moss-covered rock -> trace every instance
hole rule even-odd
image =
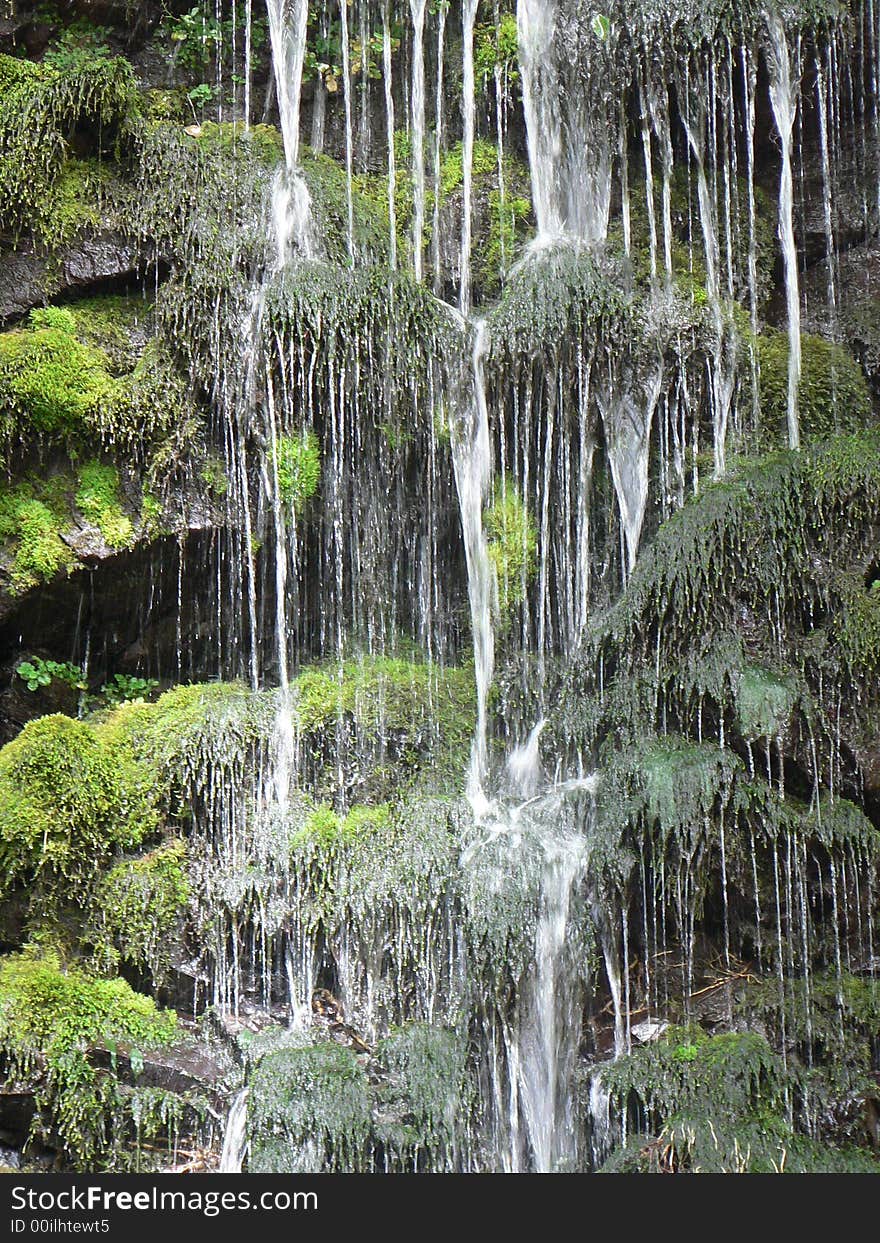
[[[852,355],[843,347],[819,337],[803,334],[801,376],[798,392],[798,414],[802,442],[818,444],[831,435],[858,431],[873,421],[871,400],[864,374]],[[778,332],[759,337],[757,342],[760,373],[759,392],[762,425],[768,444],[783,444],[787,417],[789,344],[787,333]]]
[[[169,964],[175,943],[179,938],[181,921],[190,896],[185,842],[178,839],[166,843],[137,858],[125,860],[113,866],[96,884],[91,902],[92,912],[84,937],[95,945],[95,957],[105,968],[120,959],[139,969],[147,969],[154,981],[161,983]]]
[[[57,902],[80,900],[114,849],[135,847],[157,828],[157,817],[152,794],[124,748],[108,745],[94,727],[57,714],[32,721],[0,754],[0,876],[4,893],[17,884],[27,883]]]
[[[77,166],[64,167],[70,153],[69,140],[76,134],[87,136],[93,153],[118,151],[120,143],[130,136],[139,113],[139,97],[131,64],[121,59],[99,59],[62,72],[47,64],[37,64],[0,54],[0,228],[15,235],[28,228],[40,241],[56,245],[89,219],[89,207]]]
[[[134,1139],[138,1109],[137,1093],[123,1090],[115,1075],[96,1068],[89,1056],[95,1049],[115,1051],[119,1045],[142,1049],[170,1044],[178,1033],[175,1012],[159,1010],[151,999],[133,991],[123,980],[102,980],[63,963],[56,952],[33,949],[0,959],[0,1046],[7,1063],[7,1081],[35,1093],[37,1107],[34,1125],[36,1135],[60,1146],[75,1168],[93,1170],[109,1158],[119,1159],[118,1146],[122,1138]],[[147,1126],[140,1130],[144,1140],[160,1128]]]

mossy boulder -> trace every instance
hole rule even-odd
[[[33,721],[0,752],[0,884],[5,893],[18,884],[29,884],[54,903],[80,900],[114,850],[139,845],[158,825],[153,796],[125,748],[109,745],[92,726],[57,714]]]
[[[144,1049],[167,1046],[176,1039],[178,1031],[175,1012],[158,1009],[153,1000],[132,990],[126,981],[101,979],[64,962],[55,951],[30,946],[25,952],[0,958],[0,1047],[6,1062],[7,1082],[34,1093],[36,1109],[33,1131],[37,1137],[60,1149],[75,1168],[93,1170],[109,1160],[118,1164],[121,1143],[150,1139],[163,1129],[174,1109],[152,1110],[157,1102],[149,1090],[143,1095],[122,1085],[113,1072],[97,1068],[92,1054],[97,1050],[114,1052],[121,1046],[131,1049],[132,1062],[139,1060]]]
[[[857,362],[844,347],[819,337],[803,334],[802,341],[801,376],[798,392],[798,414],[802,442],[819,443],[832,435],[860,430],[873,421],[872,404],[865,376]],[[757,347],[760,372],[759,387],[761,422],[767,444],[783,444],[787,418],[789,341],[786,333],[776,332],[758,337]]]

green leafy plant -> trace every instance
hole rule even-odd
[[[29,691],[35,692],[49,686],[56,680],[64,683],[73,689],[85,689],[86,683],[84,682],[81,668],[69,662],[57,662],[53,660],[45,660],[39,657],[33,657],[28,661],[23,661],[16,670],[18,676],[26,682]]]
[[[602,42],[607,41],[611,30],[611,23],[609,18],[603,14],[594,14],[591,20],[591,29],[596,38]]]
[[[112,56],[111,50],[106,41],[109,34],[108,28],[94,25],[86,20],[79,20],[74,22],[63,31],[58,38],[45,52],[42,63],[48,65],[62,73],[77,73],[90,68],[98,61],[106,60]]]
[[[144,678],[117,673],[112,680],[103,686],[102,693],[107,703],[114,706],[127,702],[145,700],[159,684],[157,680]]]

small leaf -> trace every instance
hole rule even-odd
[[[591,28],[595,36],[602,42],[606,41],[610,33],[611,25],[609,18],[605,15],[601,14],[594,14],[591,20]]]

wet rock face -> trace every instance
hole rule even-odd
[[[880,241],[871,239],[837,256],[831,265],[825,258],[805,273],[804,290],[807,307],[805,324],[809,330],[839,340],[847,346],[862,365],[875,392],[880,392]],[[834,291],[836,310],[829,310],[829,292]]]
[[[101,283],[122,282],[134,278],[142,265],[144,256],[137,246],[117,232],[99,233],[82,238],[57,255],[48,255],[25,249],[0,254],[0,324],[22,317],[32,308],[43,304],[50,298],[66,296],[87,290]]]

